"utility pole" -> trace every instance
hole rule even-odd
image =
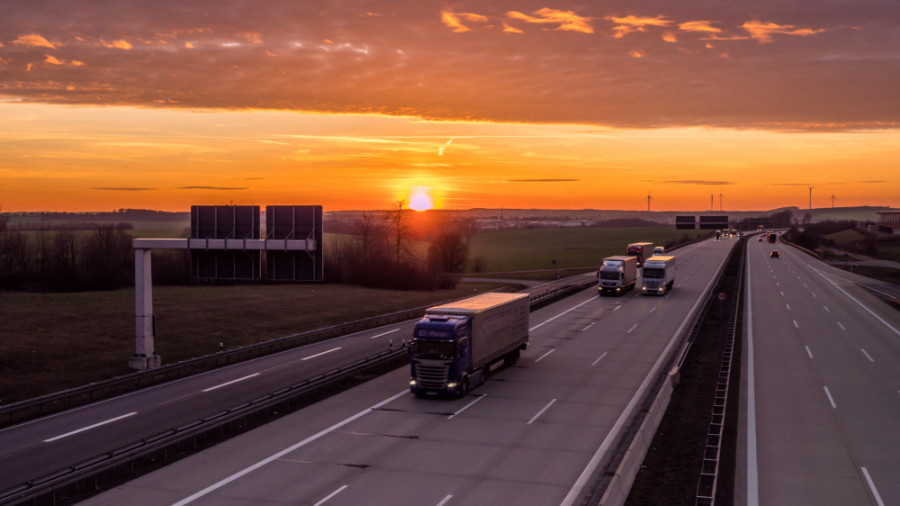
[[[809,210],[811,210],[812,191],[814,187],[811,185],[809,185]]]

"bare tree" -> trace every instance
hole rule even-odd
[[[430,246],[428,251],[429,263],[433,272],[446,273],[457,273],[463,271],[468,261],[469,251],[462,234],[459,230],[451,228],[449,229],[442,229]]]
[[[359,238],[360,246],[362,250],[362,256],[368,260],[374,237],[377,225],[376,224],[373,216],[367,212],[363,212],[361,216],[354,222],[354,229]]]
[[[407,203],[407,199],[402,199],[395,202],[395,208],[390,211],[388,216],[393,236],[396,256],[395,260],[399,264],[401,260],[401,254],[408,235],[408,229],[406,221],[406,216],[404,212],[404,207]]]

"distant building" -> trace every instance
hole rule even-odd
[[[891,211],[877,211],[880,216],[879,231],[892,234],[900,234],[900,210],[893,210]]]

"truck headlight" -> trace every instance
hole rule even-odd
[[[417,383],[415,379],[413,378],[412,377],[409,381],[409,385],[412,386],[416,386]]]
[[[446,386],[449,389],[456,389],[458,386],[458,382],[452,381],[453,382],[448,382]]]

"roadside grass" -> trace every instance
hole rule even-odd
[[[520,229],[479,233],[473,236],[470,248],[470,258],[473,262],[479,259],[483,262],[481,270],[485,272],[496,272],[579,267],[598,267],[605,256],[624,254],[627,244],[635,242],[651,242],[657,245],[662,245],[688,235],[691,239],[709,234],[705,231],[691,231],[677,230],[672,227],[625,227],[621,228],[570,227],[558,228]]]
[[[498,287],[496,283],[460,283],[457,289],[428,292],[382,290],[340,285],[255,285],[154,287],[154,313],[156,317],[156,350],[165,364],[217,352],[221,341],[229,349],[345,322],[456,299]],[[135,302],[133,288],[106,292],[55,293],[0,292],[0,391],[0,404],[6,404],[130,373],[127,363],[135,349]]]

